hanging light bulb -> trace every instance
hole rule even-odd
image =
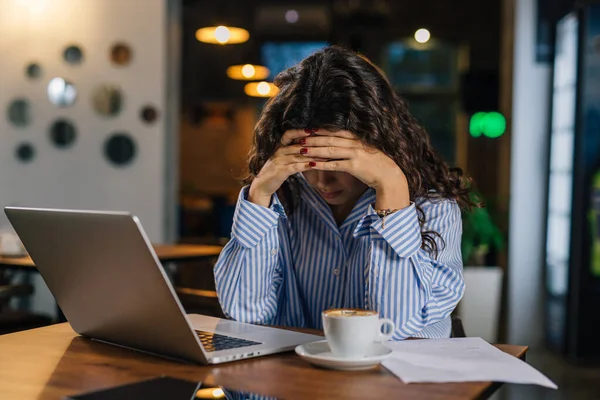
[[[272,83],[264,81],[259,82],[252,82],[245,85],[244,90],[247,95],[253,97],[273,97],[278,93],[279,89]]]
[[[424,28],[421,28],[416,31],[414,35],[415,40],[419,43],[426,43],[430,40],[431,36],[431,35],[430,31]]]
[[[221,44],[225,44],[226,43],[230,40],[231,36],[231,32],[228,27],[223,26],[219,26],[215,29],[214,36],[217,42]]]
[[[234,65],[227,68],[227,76],[232,79],[239,80],[262,80],[267,78],[270,74],[269,68],[260,65],[246,64],[244,65]]]
[[[254,66],[250,64],[247,64],[242,67],[241,72],[244,77],[248,79],[253,78],[255,74],[256,70]]]
[[[248,31],[242,28],[235,27],[231,27],[220,25],[221,26],[206,27],[197,30],[195,36],[198,41],[213,44],[237,44],[246,42],[250,36]]]
[[[262,96],[267,96],[271,90],[271,88],[268,83],[263,81],[263,82],[258,83],[257,87],[256,88],[257,92]]]

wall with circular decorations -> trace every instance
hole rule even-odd
[[[180,41],[176,36],[178,0],[146,0],[142,1],[103,0],[32,0],[28,1],[0,1],[0,207],[11,205],[58,208],[111,210],[128,210],[139,217],[150,239],[156,243],[171,240],[175,231],[176,168],[178,164],[171,152],[177,139],[176,112],[179,80],[173,75],[178,68],[177,48]],[[32,300],[32,310],[52,314],[55,310],[51,295],[41,279],[34,278],[37,290]],[[9,223],[0,212],[0,229]],[[167,88],[167,81],[175,85]]]
[[[0,142],[0,206],[15,204],[43,207],[115,210],[128,210],[139,216],[151,239],[158,242],[167,239],[170,229],[163,221],[174,220],[175,208],[167,209],[165,190],[174,186],[165,179],[169,164],[178,165],[168,153],[173,146],[168,142],[177,140],[176,131],[167,126],[169,111],[167,96],[178,92],[166,87],[166,82],[177,81],[169,77],[175,58],[170,56],[169,25],[164,21],[176,21],[169,16],[176,1],[152,0],[144,0],[142,7],[139,2],[116,0],[86,0],[84,8],[79,0],[38,0],[34,1],[0,1]]]

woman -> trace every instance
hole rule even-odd
[[[229,317],[243,322],[301,327],[321,328],[321,311],[332,308],[363,308],[377,310],[381,316],[396,321],[395,341],[409,337],[449,338],[451,327],[449,316],[462,296],[464,289],[460,248],[461,236],[461,207],[470,207],[468,192],[459,170],[450,170],[433,151],[426,132],[420,127],[379,69],[359,55],[338,47],[328,47],[310,56],[297,65],[281,73],[274,81],[281,91],[266,104],[255,130],[253,148],[250,155],[248,184],[240,193],[233,224],[231,240],[224,249],[215,267],[216,286],[222,308]]]

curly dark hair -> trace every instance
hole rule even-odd
[[[289,129],[303,129],[309,127],[323,128],[335,131],[343,129],[351,132],[367,145],[378,149],[393,159],[406,175],[411,201],[418,198],[437,199],[454,199],[462,209],[469,209],[474,205],[469,196],[470,181],[464,177],[461,168],[449,168],[432,148],[427,132],[423,129],[409,111],[406,102],[396,94],[383,72],[366,58],[340,46],[331,46],[314,53],[293,67],[281,72],[275,79],[275,85],[280,89],[279,93],[268,101],[255,128],[254,139],[249,158],[249,173],[244,182],[250,184],[266,162],[278,149],[282,135]],[[288,213],[293,212],[299,193],[298,184],[293,176],[287,180],[278,193]],[[440,235],[432,231],[423,231],[422,248],[437,256],[438,250],[434,237]],[[422,209],[417,207],[420,224],[423,230],[425,219]]]

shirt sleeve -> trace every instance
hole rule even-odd
[[[258,205],[247,200],[248,192],[248,187],[244,187],[240,193],[234,215],[232,227],[232,238],[235,238],[244,248],[251,248],[257,246],[265,235],[276,226],[280,215],[278,212],[281,205],[275,193],[269,208]]]
[[[438,252],[437,257],[433,257],[429,252],[421,248],[422,235],[415,204],[385,217],[385,224],[371,207],[366,215],[359,223],[355,231],[355,236],[369,236],[371,240],[371,249],[369,275],[365,297],[370,307],[379,311],[382,316],[392,319],[397,326],[393,338],[398,340],[413,336],[420,336],[424,329],[447,318],[454,309],[464,293],[464,281],[462,275],[462,258],[460,248],[462,232],[462,225],[460,209],[455,201],[444,200],[426,202],[421,206],[425,215],[424,231],[436,231],[440,236],[431,236],[437,242]]]
[[[280,240],[278,232],[279,219],[285,215],[281,204],[275,194],[269,209],[255,204],[247,200],[248,187],[244,187],[240,193],[234,216],[231,239],[222,251],[214,268],[215,281],[219,301],[224,312],[227,316],[242,322],[268,324],[274,319],[277,313],[279,291],[282,283],[282,276],[279,255]]]

